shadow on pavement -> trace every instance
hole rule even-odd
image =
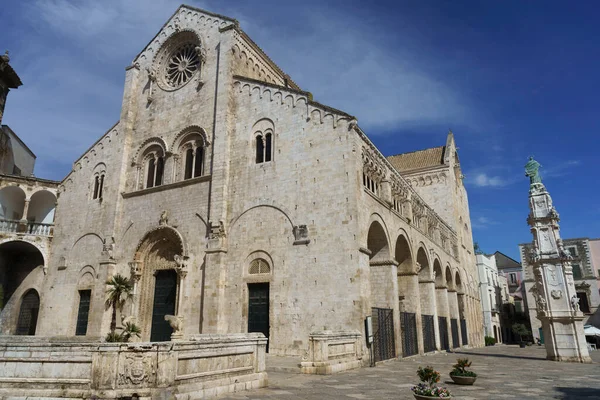
[[[501,354],[485,353],[481,353],[469,351],[469,352],[458,351],[454,351],[455,354],[474,355],[478,355],[486,357],[494,357],[507,358],[524,359],[540,361],[544,361],[547,360],[543,357],[518,356],[512,355]]]
[[[599,389],[595,388],[584,388],[562,387],[556,387],[555,390],[560,394],[557,398],[566,400],[577,399],[600,399],[600,393]]]

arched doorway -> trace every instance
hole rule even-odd
[[[15,333],[17,335],[35,335],[37,324],[40,302],[39,296],[36,290],[30,289],[25,294],[22,299]]]
[[[419,284],[419,298],[421,309],[423,343],[424,353],[436,351],[435,326],[436,303],[435,296],[435,282],[433,278],[433,274],[426,251],[423,247],[419,247],[417,254],[417,262],[420,269],[418,274]]]
[[[137,250],[134,263],[135,271],[132,271],[135,284],[134,292],[139,294],[139,301],[137,305],[137,319],[142,332],[142,340],[161,341],[170,341],[173,330],[169,322],[165,320],[165,315],[178,315],[179,307],[181,280],[186,271],[183,270],[181,262],[184,252],[184,248],[182,240],[178,233],[172,228],[164,226],[156,229],[148,233],[141,242]]]
[[[465,287],[462,282],[461,276],[459,272],[460,271],[456,271],[455,278],[455,285],[457,293],[457,299],[458,313],[460,322],[461,342],[463,346],[468,345],[468,339],[467,324],[465,316]]]
[[[373,354],[376,362],[396,357],[395,341],[394,308],[397,304],[397,269],[395,263],[391,258],[387,235],[382,225],[377,221],[373,221],[369,228],[367,240],[367,247],[370,253],[369,257],[371,288],[372,316],[373,328]],[[390,296],[393,292],[395,299]]]
[[[448,295],[446,283],[439,260],[435,258],[433,265],[435,280],[436,308],[438,317],[439,339],[440,350],[450,350],[449,337],[449,332],[448,313],[449,309],[448,304]]]
[[[18,291],[23,282],[36,267],[44,265],[44,259],[37,247],[27,242],[17,240],[4,243],[0,245],[0,311],[4,312],[4,309],[8,307],[16,307],[17,299],[13,299],[13,294]]]
[[[402,356],[405,357],[418,354],[419,350],[418,332],[421,325],[420,317],[419,288],[418,277],[413,260],[409,243],[404,235],[399,235],[396,241],[395,252],[395,258],[398,263],[398,286],[400,317],[400,324],[402,340]]]

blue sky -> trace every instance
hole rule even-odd
[[[528,182],[522,167],[532,153],[543,166],[542,175],[562,219],[562,237],[599,237],[600,189],[598,174],[600,66],[600,24],[596,23],[600,8],[592,2],[377,1],[375,5],[362,1],[230,1],[188,1],[192,5],[237,18],[246,32],[304,89],[312,92],[316,100],[355,115],[359,123],[386,156],[444,144],[449,127],[455,134],[469,195],[474,237],[486,253],[499,250],[517,259],[517,244],[532,240],[526,223]],[[180,4],[172,0],[106,0],[5,0],[0,8],[0,50],[10,49],[13,66],[25,84],[10,93],[3,123],[10,125],[38,156],[36,176],[60,180],[69,172],[72,162],[119,119],[125,68]]]

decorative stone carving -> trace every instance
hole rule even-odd
[[[293,227],[294,243],[292,244],[297,245],[306,244],[310,243],[310,239],[308,237],[308,229],[306,225],[298,225]]]
[[[566,253],[562,239],[558,239],[557,241],[557,245],[560,258],[568,260],[572,260],[573,258],[567,251]]]
[[[124,314],[122,314],[121,317],[121,325],[124,326],[129,323],[136,323],[136,317],[132,315],[127,316]]]
[[[167,225],[168,225],[168,214],[166,210],[163,210],[160,216],[159,223],[160,226]]]
[[[219,220],[218,224],[216,224],[211,221],[209,221],[210,230],[209,233],[209,239],[218,239],[226,237],[226,233],[223,220]]]
[[[132,280],[138,282],[142,274],[140,262],[136,261],[133,261],[128,263],[130,269],[130,273]]]
[[[574,312],[579,312],[580,310],[579,301],[581,300],[576,296],[578,295],[573,295],[570,300],[571,306]]]
[[[176,267],[175,269],[177,273],[181,278],[185,278],[188,272],[188,262],[189,258],[188,256],[180,255],[176,255],[178,254],[174,255],[174,259],[176,263]]]
[[[558,300],[558,299],[562,298],[562,291],[560,290],[552,290],[550,293],[553,298]]]
[[[174,315],[165,315],[164,317],[165,321],[167,321],[173,330],[172,336],[172,339],[181,339],[183,336],[183,318],[182,316]]]
[[[138,386],[146,383],[150,383],[153,379],[154,371],[152,367],[152,354],[142,353],[123,353],[123,356],[119,360],[119,364],[118,385],[131,385]]]
[[[146,69],[148,75],[149,87],[148,93],[147,102],[150,103],[153,101],[153,97],[156,83],[156,74],[152,68],[148,67]]]
[[[539,314],[544,315],[546,314],[547,308],[547,304],[546,300],[542,296],[538,294],[536,298],[537,309]]]
[[[104,239],[103,241],[103,245],[102,256],[110,260],[114,260],[115,239],[111,235],[110,239]]]

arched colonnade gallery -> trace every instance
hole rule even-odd
[[[397,356],[407,356],[441,350],[447,350],[477,343],[477,312],[479,301],[477,294],[476,280],[461,267],[456,265],[457,260],[443,262],[432,246],[427,246],[426,241],[414,241],[406,231],[401,230],[394,236],[387,231],[382,221],[374,220],[369,225],[366,253],[369,257],[371,292],[373,312],[374,348],[376,361]]]

